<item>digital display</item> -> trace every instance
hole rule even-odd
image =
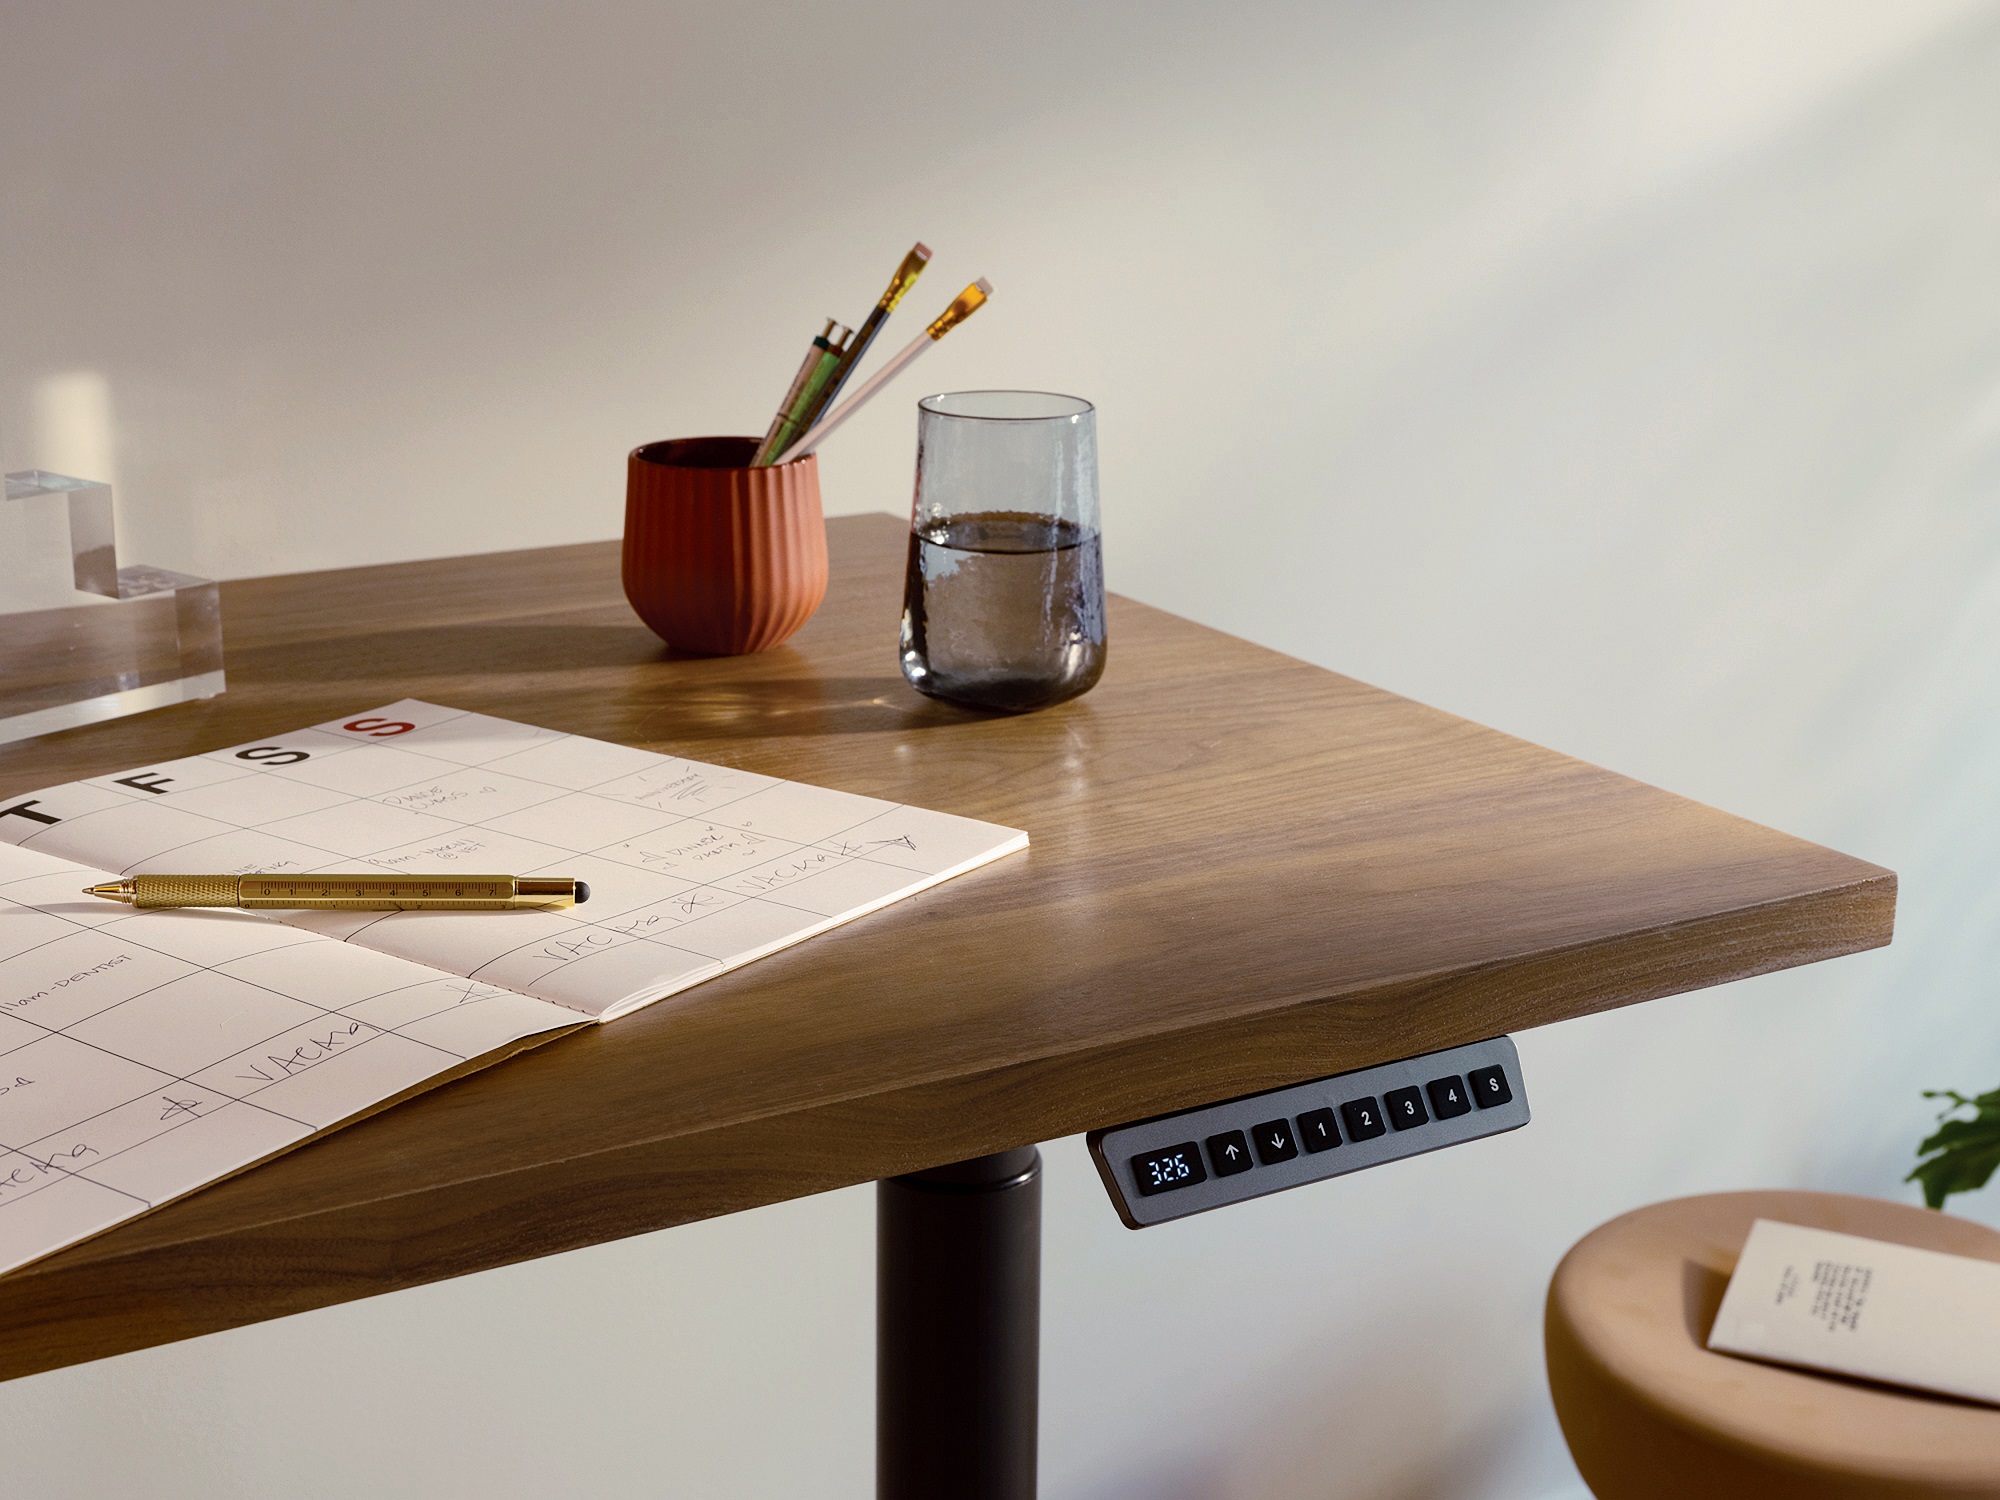
[[[1196,1143],[1190,1142],[1134,1156],[1131,1160],[1131,1168],[1139,1193],[1145,1197],[1203,1182],[1207,1176]]]

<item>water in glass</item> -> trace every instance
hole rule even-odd
[[[1054,703],[1086,691],[1102,674],[1105,652],[1100,540],[1096,531],[1067,520],[1020,512],[967,513],[912,530],[901,653],[905,675],[920,691],[969,705],[1016,711]]]
[[[901,665],[907,679],[923,693],[966,705],[1010,712],[1043,707],[1088,691],[1104,670],[1106,642],[1093,408],[1081,398],[1025,391],[982,391],[929,396],[919,403],[919,448],[901,640]]]

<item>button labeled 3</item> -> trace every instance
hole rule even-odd
[[[1384,1103],[1389,1120],[1396,1129],[1405,1130],[1427,1124],[1431,1121],[1424,1104],[1421,1090],[1413,1086],[1392,1090],[1384,1095]]]
[[[1517,1129],[1530,1121],[1518,1054],[1510,1040],[1501,1036],[1086,1133],[1090,1154],[1122,1220],[1131,1228],[1147,1227]]]

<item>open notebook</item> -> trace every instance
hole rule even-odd
[[[577,1025],[614,1018],[1026,846],[1022,831],[408,700],[296,732],[0,801],[0,1272],[33,1260],[329,1130]],[[473,913],[136,911],[79,894],[109,874],[389,870],[570,875],[588,882],[591,900],[577,908]]]

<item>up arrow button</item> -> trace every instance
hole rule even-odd
[[[1205,1145],[1211,1166],[1218,1177],[1233,1175],[1248,1170],[1254,1165],[1249,1146],[1242,1131],[1228,1131],[1205,1139]]]

